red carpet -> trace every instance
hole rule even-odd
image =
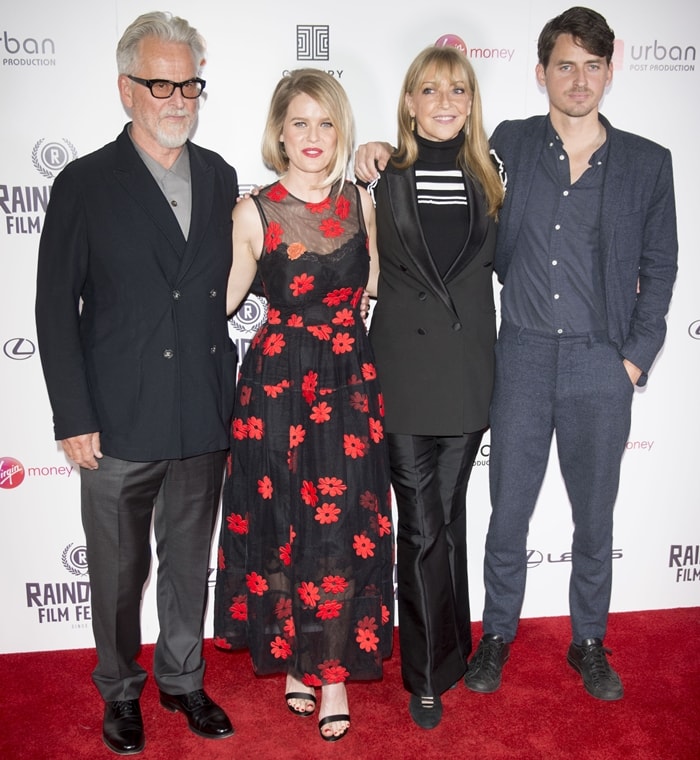
[[[168,713],[159,706],[155,684],[150,678],[141,701],[146,731],[146,748],[138,757],[147,760],[311,760],[327,758],[369,760],[420,760],[469,757],[482,760],[694,760],[700,759],[700,608],[611,614],[607,643],[613,651],[611,662],[624,681],[625,698],[609,704],[593,699],[584,691],[579,675],[565,662],[570,633],[568,618],[524,619],[507,665],[501,690],[491,696],[469,693],[462,684],[443,695],[444,717],[439,727],[429,732],[415,727],[407,713],[407,695],[401,687],[398,646],[385,667],[384,681],[348,685],[353,726],[344,740],[331,745],[320,740],[315,720],[295,718],[284,705],[282,678],[255,679],[246,652],[222,653],[206,641],[207,691],[227,709],[236,729],[235,737],[217,741],[200,739],[186,729],[183,715]],[[0,655],[0,757],[4,760],[92,760],[117,757],[101,743],[102,704],[89,676],[94,664],[94,649]],[[149,670],[153,646],[146,646],[140,660]],[[474,625],[475,642],[481,629]]]

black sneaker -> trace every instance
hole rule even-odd
[[[584,686],[590,695],[599,699],[609,701],[620,700],[623,696],[623,688],[620,678],[608,663],[606,655],[611,654],[610,650],[603,647],[602,640],[597,638],[587,638],[579,645],[572,642],[569,648],[567,658],[570,665],[582,675]]]
[[[411,695],[409,703],[409,711],[412,718],[419,727],[426,729],[431,729],[436,727],[441,721],[443,709],[440,696],[419,697],[415,695]]]
[[[464,678],[465,684],[472,691],[483,693],[493,693],[501,686],[501,675],[503,666],[510,656],[510,643],[505,643],[502,636],[495,634],[484,634],[473,657],[468,666],[467,672]]]

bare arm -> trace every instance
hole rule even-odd
[[[371,297],[376,297],[379,272],[379,257],[377,245],[376,224],[376,215],[372,200],[368,192],[361,187],[359,188],[362,204],[362,208],[365,224],[368,234],[368,250],[370,258],[370,268],[368,281],[365,290]]]
[[[256,274],[258,258],[263,245],[263,234],[262,223],[252,198],[244,198],[239,201],[234,208],[232,216],[233,220],[233,254],[232,265],[229,275],[227,290],[227,313],[232,314],[246,297]]]
[[[392,146],[386,142],[368,142],[359,146],[355,154],[354,167],[355,174],[359,180],[366,182],[370,182],[378,177],[378,172],[385,169],[393,150]]]

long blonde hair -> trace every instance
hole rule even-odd
[[[458,165],[481,185],[486,197],[489,215],[495,218],[503,202],[504,192],[502,181],[490,156],[488,140],[483,126],[481,97],[475,73],[467,57],[456,48],[431,46],[420,52],[410,65],[404,79],[398,105],[398,146],[392,158],[392,164],[402,170],[414,164],[418,157],[418,145],[406,96],[413,93],[423,82],[429,69],[434,68],[437,74],[465,82],[472,96],[471,112],[464,125],[465,141],[458,158]]]

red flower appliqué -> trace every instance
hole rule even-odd
[[[271,186],[267,192],[267,197],[269,197],[272,201],[279,202],[285,199],[288,194],[287,190],[281,183],[277,182]]]
[[[262,479],[257,480],[258,488],[258,492],[263,498],[268,500],[272,498],[273,492],[274,491],[272,482],[269,476],[266,475]]]
[[[364,456],[366,451],[366,445],[363,440],[352,434],[346,434],[343,436],[344,442],[344,450],[346,455],[354,459]]]
[[[270,222],[265,233],[264,244],[265,249],[268,254],[277,249],[282,241],[283,228],[276,222]]]
[[[298,297],[312,290],[313,290],[315,277],[306,273],[303,273],[294,277],[289,287],[295,297]]]
[[[318,495],[315,484],[310,481],[303,481],[300,491],[302,499],[307,506],[315,506],[318,501]]]
[[[227,528],[236,534],[243,535],[248,533],[248,520],[243,517],[242,515],[233,513],[227,516]]]
[[[333,619],[334,618],[339,617],[343,604],[335,600],[328,600],[318,605],[318,610],[315,616],[323,620]]]
[[[297,592],[300,597],[303,604],[307,607],[315,608],[317,603],[320,599],[320,593],[318,587],[312,582],[302,582],[297,590]]]
[[[346,220],[349,214],[350,208],[350,201],[344,196],[340,196],[337,200],[335,206],[335,214],[342,220]]]
[[[246,584],[251,593],[260,596],[269,589],[266,579],[255,572],[252,572],[246,575]]]
[[[374,556],[374,549],[377,545],[369,539],[370,538],[363,534],[354,536],[353,548],[358,556],[364,559]]]
[[[337,496],[341,495],[347,490],[347,486],[341,479],[334,477],[321,477],[318,481],[318,490],[324,495]]]
[[[332,351],[338,355],[350,352],[353,350],[353,345],[355,342],[355,338],[348,333],[337,333],[334,337],[332,343]]]
[[[344,233],[344,229],[338,220],[328,218],[324,220],[319,226],[319,230],[322,232],[324,237],[329,238],[333,238],[338,237]]]

